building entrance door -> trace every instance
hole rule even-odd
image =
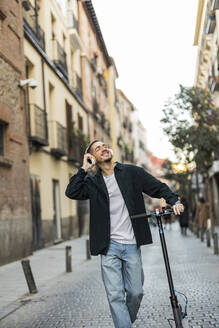
[[[32,236],[33,250],[35,250],[39,249],[43,247],[42,228],[41,214],[40,193],[40,183],[39,178],[35,176],[31,176],[30,178],[31,192],[31,197],[32,217]]]

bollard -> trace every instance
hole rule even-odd
[[[219,254],[218,239],[218,234],[216,233],[213,234],[214,246],[214,254],[218,255]]]
[[[193,222],[192,227],[192,231],[195,235],[196,231],[196,224],[197,223]]]
[[[201,242],[204,242],[204,228],[201,228]]]
[[[71,246],[66,246],[66,270],[67,274],[68,272],[72,272],[72,255]]]
[[[200,230],[198,224],[196,227],[196,234],[197,238],[199,238],[199,234]]]
[[[89,240],[86,240],[86,256],[87,260],[90,260],[91,259],[90,248],[90,244]]]
[[[21,262],[24,273],[29,290],[30,294],[34,294],[38,292],[36,286],[32,272],[30,265],[30,261],[28,259],[26,260],[22,260]]]
[[[211,239],[210,232],[207,228],[206,235],[206,237],[207,247],[211,247]]]

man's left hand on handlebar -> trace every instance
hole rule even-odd
[[[183,204],[179,203],[174,205],[173,204],[172,208],[174,212],[175,215],[180,215],[183,211],[184,213],[184,208]]]

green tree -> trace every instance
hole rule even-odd
[[[178,159],[187,163],[195,162],[198,171],[206,175],[215,157],[215,152],[219,147],[219,116],[213,103],[212,97],[209,91],[195,87],[185,87],[180,84],[180,92],[172,99],[168,100],[163,110],[164,116],[161,121],[163,125],[163,129],[169,140],[173,146]]]

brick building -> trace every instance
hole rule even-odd
[[[1,74],[0,85],[0,184],[0,247],[1,251],[0,260],[0,265],[28,255],[32,252],[32,225],[31,218],[29,177],[28,160],[29,155],[26,130],[26,114],[23,89],[19,87],[19,81],[24,78],[23,29],[21,5],[21,1],[12,1],[2,0],[0,3],[0,70]]]

